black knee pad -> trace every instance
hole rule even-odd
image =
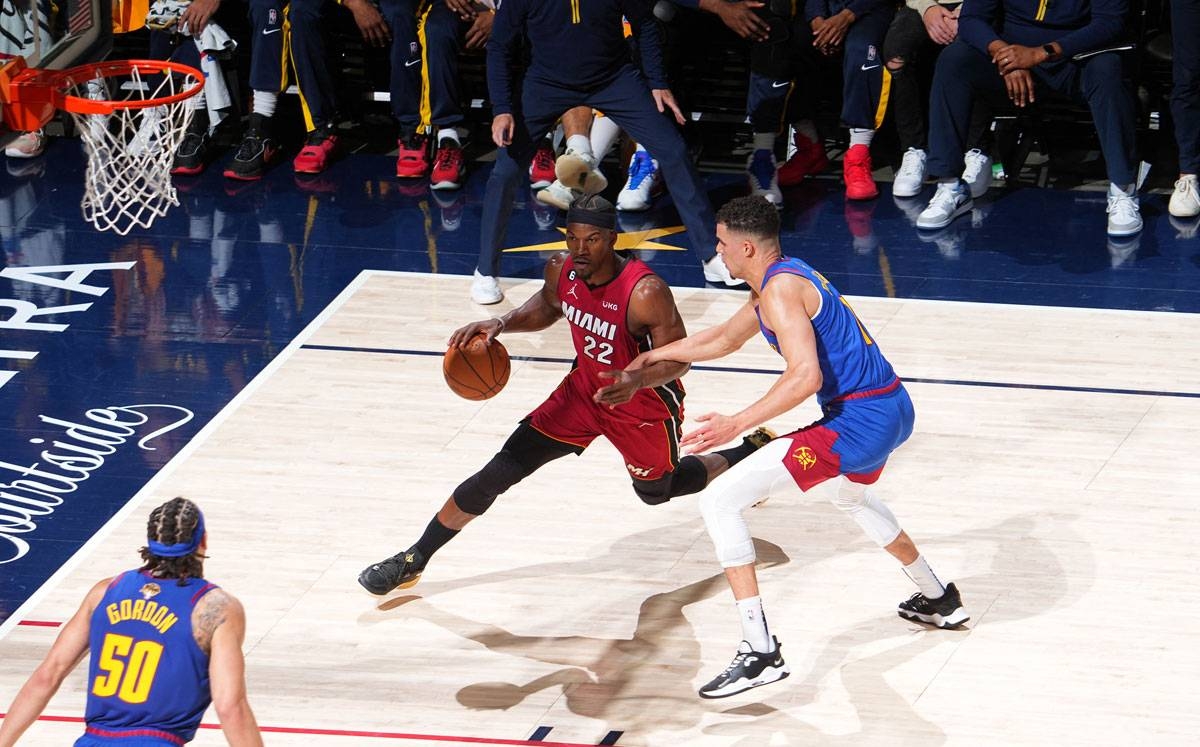
[[[460,484],[453,494],[454,502],[461,511],[480,516],[489,508],[498,496],[548,462],[571,453],[580,453],[582,449],[558,442],[540,433],[525,421],[518,428],[508,439],[501,450],[483,468]]]
[[[633,489],[641,501],[648,505],[657,505],[668,502],[672,496],[671,488],[674,475],[673,473],[654,480],[633,480]]]

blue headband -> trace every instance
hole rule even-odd
[[[148,538],[148,549],[153,555],[168,558],[188,557],[196,552],[205,533],[205,526],[203,513],[198,511],[199,519],[190,541],[166,545]]]

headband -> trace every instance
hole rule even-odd
[[[166,545],[148,538],[148,549],[152,554],[160,557],[169,558],[187,557],[195,553],[205,533],[205,526],[203,513],[198,511],[198,521],[190,541]]]
[[[566,223],[575,223],[586,224],[610,230],[616,230],[616,213],[611,207],[606,210],[595,210],[572,205],[567,212]]]

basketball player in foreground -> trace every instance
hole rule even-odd
[[[11,747],[38,717],[65,678],[90,649],[85,734],[74,743],[76,747],[182,745],[192,739],[210,702],[215,704],[228,743],[237,747],[263,745],[260,733],[246,696],[242,648],[245,626],[244,610],[235,598],[202,578],[207,541],[203,516],[194,503],[176,497],[154,509],[149,518],[147,547],[141,549],[144,566],[98,582],[63,628],[46,657],[15,698],[0,726],[0,747]]]
[[[488,345],[502,332],[530,332],[544,329],[566,317],[577,356],[572,370],[547,400],[522,421],[501,449],[482,469],[458,486],[412,548],[363,569],[358,582],[370,592],[380,595],[415,584],[432,555],[471,521],[486,512],[499,495],[555,458],[581,453],[598,436],[604,435],[621,453],[638,498],[652,506],[701,490],[710,480],[757,449],[771,437],[764,428],[749,435],[736,447],[700,456],[679,457],[684,392],[679,380],[689,365],[666,361],[628,372],[621,370],[642,351],[683,338],[686,332],[668,285],[642,262],[616,253],[616,212],[612,204],[597,195],[578,199],[566,214],[566,250],[547,261],[542,289],[518,308],[501,317],[471,323],[453,332],[448,345],[461,347],[479,333],[485,333]]]
[[[654,369],[668,362],[690,363],[721,358],[741,348],[758,331],[786,361],[786,370],[765,395],[733,416],[713,413],[696,418],[704,424],[680,443],[696,452],[726,441],[735,434],[785,414],[815,394],[824,416],[815,423],[777,438],[713,481],[699,497],[700,509],[735,598],[745,637],[730,665],[698,692],[704,698],[726,697],[788,676],[777,638],[769,634],[758,589],[753,542],[742,512],[780,487],[795,484],[804,492],[827,480],[841,476],[832,502],[855,520],[870,539],[893,555],[920,590],[897,608],[901,617],[942,628],[958,628],[969,620],[954,584],[943,585],[885,504],[867,487],[877,481],[889,456],[913,432],[914,410],[907,392],[875,342],[844,298],[823,276],[802,261],[781,254],[778,211],[761,196],[732,199],[717,214],[718,250],[732,274],[758,290],[727,322],[641,354],[626,370]]]

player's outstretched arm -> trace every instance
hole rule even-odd
[[[213,703],[228,743],[234,747],[260,747],[263,743],[259,729],[247,698],[242,648],[245,631],[245,615],[241,604],[233,597],[218,588],[204,595],[194,614],[197,640],[203,649],[208,642],[210,684]]]
[[[89,632],[91,615],[102,598],[112,579],[104,579],[93,586],[74,615],[61,630],[58,637],[45,658],[19,692],[0,724],[0,747],[10,747],[16,744],[18,739],[38,718],[65,678],[79,662],[89,648]]]
[[[517,308],[500,317],[471,323],[455,331],[447,342],[450,347],[463,346],[476,335],[482,332],[486,334],[488,345],[500,332],[529,332],[545,329],[562,317],[561,305],[557,296],[557,288],[562,266],[567,254],[563,251],[550,258],[544,271],[544,283],[541,289]]]
[[[689,363],[718,359],[730,354],[741,348],[759,329],[752,301],[747,301],[731,318],[720,324],[654,349],[640,355],[625,370],[632,370],[644,367],[656,362],[665,360]]]

